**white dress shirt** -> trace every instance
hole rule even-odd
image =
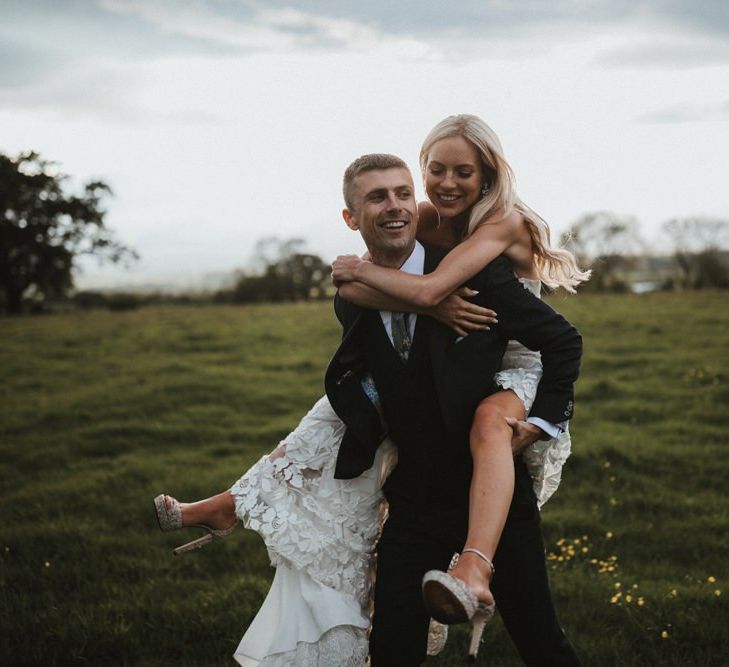
[[[417,240],[413,251],[401,266],[399,270],[410,274],[423,276],[424,271],[425,249]],[[392,311],[380,311],[380,315],[385,329],[392,344],[394,345],[392,330]],[[417,318],[417,314],[409,312],[408,323],[409,332],[411,340],[413,339]]]

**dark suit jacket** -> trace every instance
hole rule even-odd
[[[458,438],[468,433],[476,407],[483,399],[494,391],[493,377],[498,372],[508,340],[513,339],[542,354],[543,375],[530,414],[556,424],[571,418],[573,411],[573,385],[578,375],[582,349],[581,336],[574,327],[548,305],[525,289],[515,277],[509,260],[502,255],[487,266],[467,284],[479,292],[474,303],[492,308],[498,315],[498,323],[488,331],[473,332],[459,342],[451,329],[430,318],[419,316],[418,327],[428,325],[430,351],[436,389],[446,428]],[[344,329],[342,342],[327,368],[324,385],[332,407],[347,427],[339,452],[335,472],[337,478],[354,478],[372,466],[375,452],[388,432],[377,411],[362,389],[359,382],[366,371],[361,326],[362,309],[336,295],[335,312]],[[446,252],[426,247],[424,272],[432,272]]]

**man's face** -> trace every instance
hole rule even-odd
[[[354,210],[344,209],[343,216],[349,227],[360,232],[374,260],[378,258],[401,258],[403,262],[413,249],[417,227],[417,206],[414,195],[413,181],[409,170],[401,168],[387,168],[389,169],[367,171],[357,176],[354,182]]]

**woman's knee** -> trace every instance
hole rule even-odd
[[[497,404],[485,401],[480,404],[475,412],[470,437],[471,447],[472,451],[483,446],[495,437],[509,433],[510,429],[506,420],[507,414],[503,407]]]

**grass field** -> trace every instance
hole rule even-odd
[[[156,525],[150,500],[161,491],[192,500],[222,490],[286,434],[323,391],[323,370],[340,336],[328,303],[275,306],[160,308],[121,313],[95,312],[0,320],[0,662],[4,665],[232,665],[230,656],[265,595],[272,573],[259,536],[240,529],[224,542],[179,559],[169,555],[181,534],[162,535]],[[729,313],[726,293],[553,297],[552,303],[581,329],[587,346],[572,429],[574,453],[565,471],[562,487],[541,513],[560,618],[587,665],[729,665],[729,499],[725,488],[729,475]],[[518,666],[519,662],[498,620],[488,628],[480,664]],[[460,665],[466,634],[457,629],[445,653],[433,665]]]

